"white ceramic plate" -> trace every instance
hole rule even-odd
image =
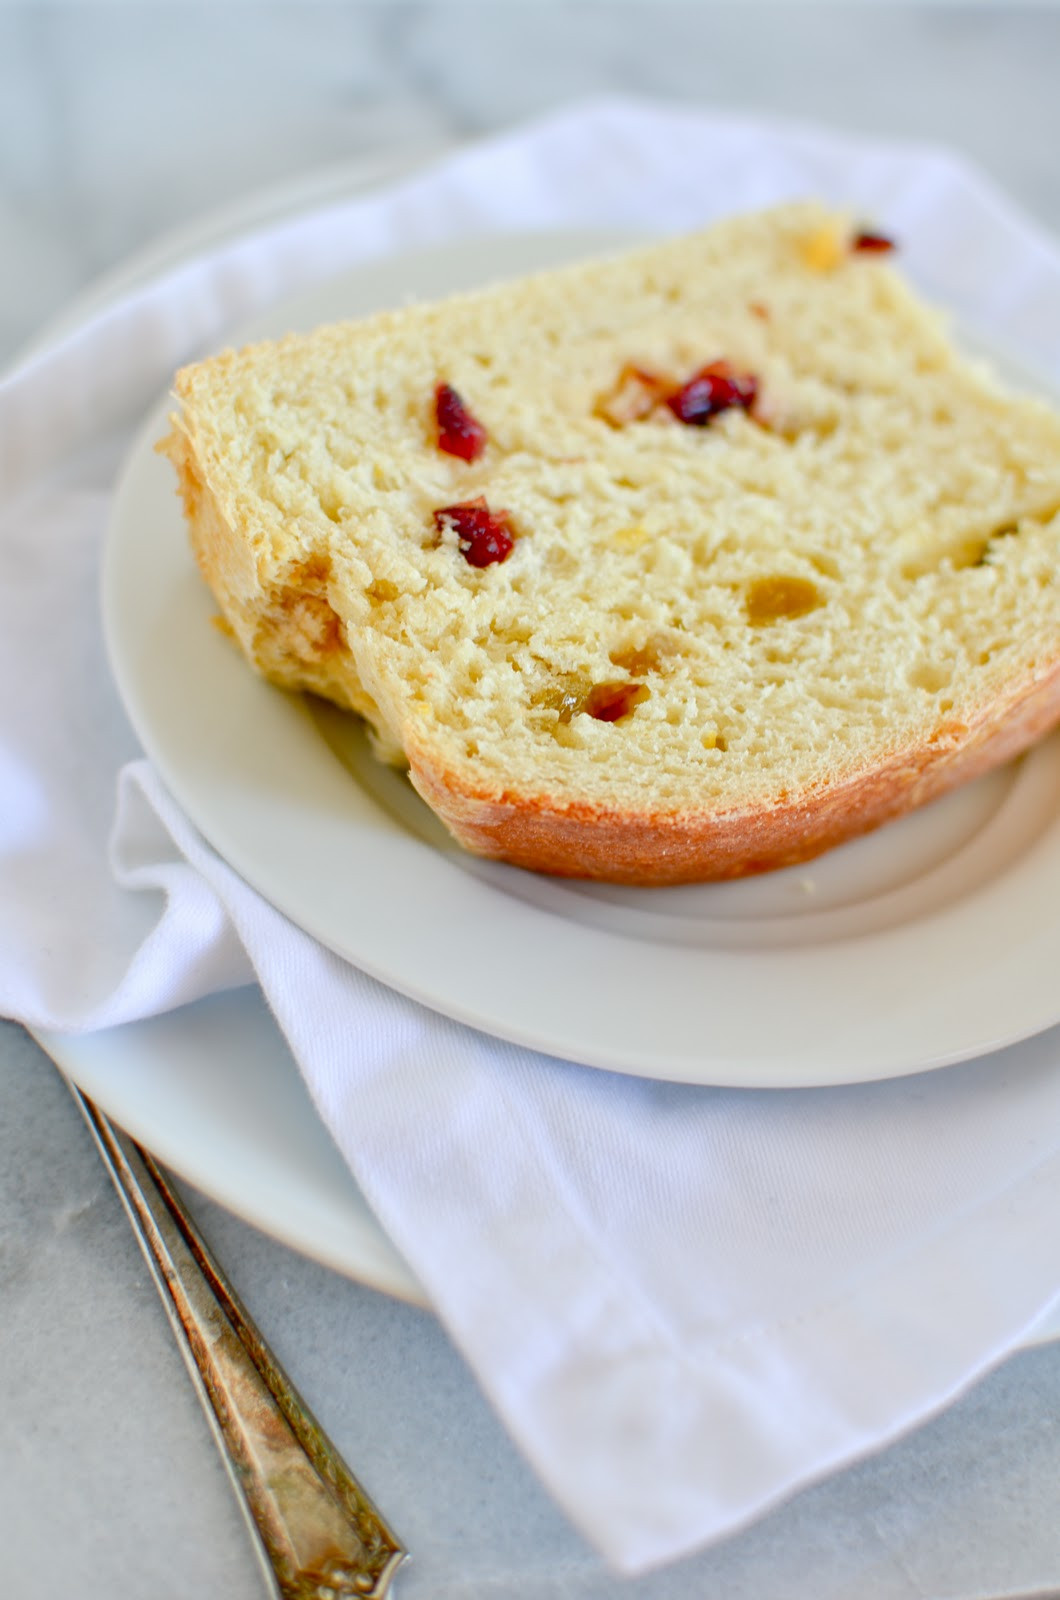
[[[561,882],[471,858],[454,846],[402,777],[377,765],[355,720],[279,693],[255,678],[210,623],[213,606],[193,567],[167,466],[151,449],[163,429],[163,404],[133,450],[115,502],[105,564],[104,623],[114,675],[138,735],[182,805],[218,851],[270,901],[343,957],[436,1010],[501,1037],[589,1065],[694,1083],[756,1087],[836,1084],[905,1074],[975,1056],[1037,1032],[1060,1019],[1060,990],[1055,981],[1060,931],[1060,739],[1049,740],[1024,760],[811,865],[740,883],[651,890]],[[612,246],[615,238],[566,234],[464,241],[459,246],[369,266],[281,308],[249,332],[266,334],[454,289]]]

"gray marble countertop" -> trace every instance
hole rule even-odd
[[[423,149],[487,131],[565,100],[614,91],[794,115],[857,131],[936,140],[964,150],[1041,220],[1060,230],[1059,102],[1060,10],[1049,6],[510,4],[6,5],[0,15],[0,363],[94,279],[162,234],[263,187],[400,148]],[[434,1319],[299,1258],[200,1197],[191,1199],[204,1231],[292,1378],[409,1543],[416,1559],[396,1585],[400,1596],[602,1600],[628,1592],[664,1600],[707,1596],[962,1600],[1004,1592],[1060,1593],[1060,1344],[1021,1352],[944,1414],[893,1448],[805,1494],[725,1544],[635,1585],[615,1581],[552,1506],[506,1438]],[[5,1379],[0,1487],[0,1590],[14,1600],[43,1600],[75,1588],[80,1600],[117,1596],[254,1600],[263,1593],[238,1511],[139,1253],[72,1101],[50,1062],[15,1024],[0,1022],[0,1360]]]

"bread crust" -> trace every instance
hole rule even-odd
[[[873,830],[1024,753],[1060,723],[1060,657],[1026,677],[1002,701],[983,706],[972,721],[945,723],[928,743],[895,751],[878,765],[867,766],[804,793],[779,795],[770,806],[722,813],[630,812],[565,802],[546,796],[520,796],[477,788],[465,775],[435,760],[430,750],[414,745],[408,750],[411,782],[461,845],[474,854],[557,876],[604,880],[638,886],[664,886],[738,878],[806,862],[834,847]]]

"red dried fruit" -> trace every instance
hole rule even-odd
[[[457,391],[449,384],[439,383],[435,391],[435,411],[438,434],[438,447],[444,452],[470,462],[476,460],[485,448],[488,436],[486,430],[470,411]]]
[[[755,401],[758,388],[757,380],[752,375],[736,373],[727,361],[721,360],[705,366],[667,399],[667,404],[679,421],[694,426],[705,426],[711,419],[727,410],[735,408],[749,410]]]
[[[433,516],[439,535],[451,526],[456,532],[461,552],[470,565],[479,568],[504,561],[514,547],[514,540],[510,532],[509,514],[505,511],[491,512],[484,497],[478,497],[473,501],[454,505],[434,511]]]
[[[586,698],[583,709],[594,719],[609,722],[615,722],[626,716],[639,704],[649,698],[650,692],[646,685],[625,681],[616,681],[599,684],[593,687]]]
[[[855,235],[851,243],[852,250],[868,253],[888,253],[896,249],[895,242],[885,235],[871,231],[861,231]]]

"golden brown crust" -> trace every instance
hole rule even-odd
[[[410,749],[410,779],[462,846],[476,854],[553,875],[660,886],[742,877],[811,860],[828,849],[870,831],[1016,757],[1060,723],[1060,659],[1013,690],[1003,703],[984,707],[975,723],[943,726],[929,745],[895,752],[880,764],[808,793],[780,798],[771,807],[719,814],[625,813],[587,805],[563,805],[547,798],[474,792],[457,774],[435,764],[425,749]]]

